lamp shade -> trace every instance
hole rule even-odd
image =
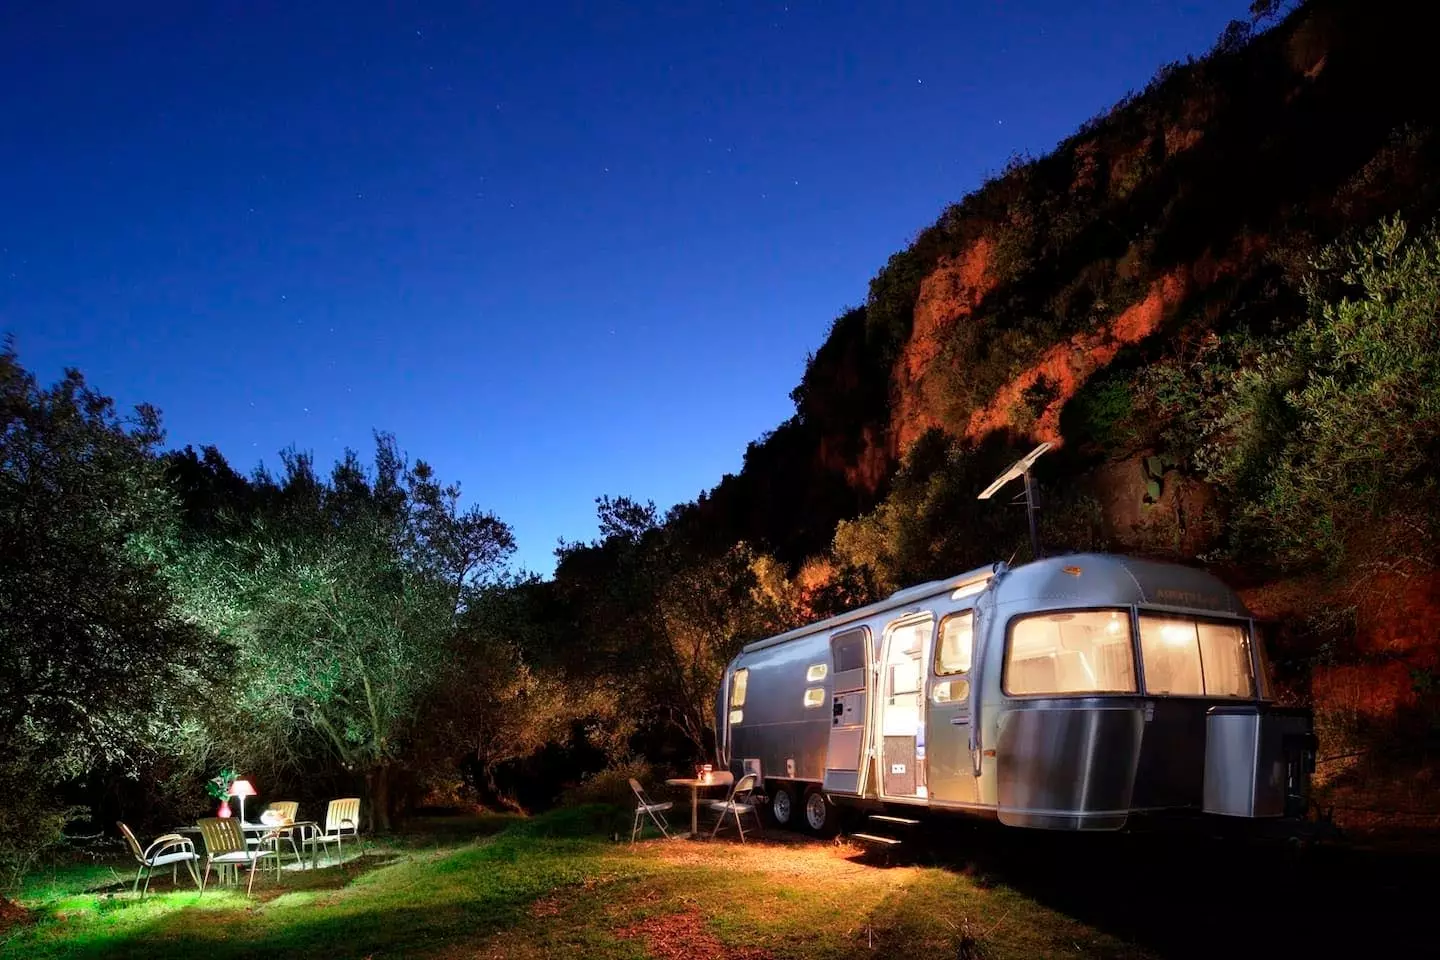
[[[243,779],[237,779],[231,783],[229,790],[229,796],[236,797],[247,797],[256,795],[256,791],[252,784],[247,780]]]

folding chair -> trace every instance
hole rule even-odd
[[[119,821],[117,825],[133,855],[140,865],[131,893],[139,892],[142,876],[145,882],[141,897],[146,892],[155,868],[170,865],[172,869],[172,882],[176,881],[178,864],[184,863],[197,887],[201,887],[201,879],[195,867],[200,858],[195,852],[193,841],[176,834],[169,834],[159,837],[143,850],[129,826]]]
[[[729,797],[723,801],[710,801],[709,808],[719,814],[712,831],[712,839],[716,836],[727,815],[733,815],[742,843],[746,841],[741,818],[741,814],[748,814],[754,817],[756,830],[761,832],[761,818],[753,796],[757,785],[757,777],[753,774],[747,774],[736,781]]]
[[[646,815],[668,840],[668,822],[663,814],[673,808],[673,803],[668,801],[659,803],[652,802],[637,779],[630,778],[629,784],[638,801],[632,826],[631,845],[643,832]]]

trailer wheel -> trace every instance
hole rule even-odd
[[[829,802],[820,788],[812,787],[807,793],[805,799],[805,822],[810,831],[822,837],[829,837],[838,832],[839,815],[834,805]]]
[[[793,786],[787,783],[775,783],[768,790],[770,801],[769,805],[771,818],[777,826],[789,828],[794,825],[796,810],[795,794]]]

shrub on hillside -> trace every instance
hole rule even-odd
[[[1235,504],[1237,546],[1264,545],[1283,565],[1341,564],[1358,535],[1371,528],[1406,528],[1419,536],[1420,550],[1432,559],[1438,512],[1432,507],[1440,455],[1440,231],[1433,225],[1413,236],[1400,218],[1384,220],[1358,242],[1333,245],[1322,252],[1304,289],[1308,310],[1301,323],[1233,377],[1200,455],[1212,478],[1227,488]]]

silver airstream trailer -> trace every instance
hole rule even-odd
[[[1118,830],[1141,814],[1183,813],[1274,819],[1304,817],[1315,754],[1310,712],[1276,707],[1254,623],[1236,594],[1203,570],[1109,555],[1051,557],[1012,569],[1003,563],[900,591],[882,602],[750,644],[727,666],[717,700],[718,761],[723,768],[758,774],[776,821],[834,830],[837,805],[942,810],[996,817],[1006,825],[1059,830]]]

